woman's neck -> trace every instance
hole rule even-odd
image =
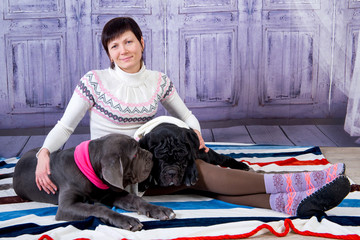
[[[141,84],[144,80],[144,75],[146,68],[142,61],[141,66],[141,67],[138,72],[134,73],[129,73],[124,71],[115,64],[115,66],[114,70],[117,77],[119,77],[119,79],[125,83],[130,86],[135,86]]]

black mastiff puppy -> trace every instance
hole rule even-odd
[[[198,179],[198,174],[195,162],[195,159],[201,159],[209,163],[225,167],[229,167],[234,169],[249,170],[248,165],[225,155],[218,154],[210,148],[208,154],[202,149],[199,150],[200,143],[197,134],[191,129],[183,128],[171,123],[161,123],[140,139],[139,142],[141,147],[150,151],[153,155],[154,166],[149,178],[145,181],[139,184],[139,190],[143,191],[151,185],[165,186],[169,186],[173,185],[178,186],[184,184],[188,186],[194,185]]]
[[[35,155],[38,149],[31,150],[22,156],[15,168],[13,179],[13,186],[16,193],[22,198],[34,201],[50,203],[59,205],[56,216],[56,220],[83,220],[90,216],[94,216],[100,218],[104,223],[132,231],[136,231],[141,229],[142,225],[138,219],[124,215],[118,213],[101,204],[91,204],[94,202],[99,202],[109,206],[115,206],[128,211],[135,211],[146,216],[162,220],[166,220],[175,218],[174,212],[169,208],[153,205],[147,202],[140,197],[129,193],[123,190],[127,185],[144,181],[149,175],[153,165],[151,153],[145,150],[140,148],[138,143],[132,138],[121,134],[111,134],[104,137],[88,142],[84,149],[89,158],[88,163],[81,166],[88,165],[87,171],[92,171],[96,180],[86,177],[75,161],[78,157],[74,158],[74,153],[78,154],[78,151],[73,148],[55,152],[50,155],[51,180],[58,186],[58,190],[56,194],[48,194],[44,191],[39,191],[35,182],[35,172],[37,160]]]

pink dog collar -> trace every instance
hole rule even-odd
[[[91,164],[90,160],[88,147],[90,142],[90,140],[80,143],[76,148],[74,154],[74,158],[76,163],[78,167],[85,176],[97,187],[104,190],[109,188],[110,187],[103,183],[101,179],[99,179],[94,170]]]

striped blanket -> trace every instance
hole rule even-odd
[[[13,172],[17,158],[0,159],[0,239],[48,239],[60,240],[75,239],[166,239],[237,239],[260,235],[271,232],[275,236],[285,236],[290,232],[304,235],[330,238],[353,239],[360,239],[360,192],[351,192],[339,206],[327,212],[327,216],[320,218],[298,218],[266,209],[256,208],[231,204],[199,195],[169,195],[145,197],[147,201],[174,209],[177,217],[170,221],[159,221],[115,208],[112,210],[131,216],[139,218],[144,226],[142,231],[132,232],[105,225],[96,218],[91,217],[83,221],[68,222],[55,220],[57,206],[48,204],[24,201],[16,196],[15,191],[11,188],[12,178],[8,174]],[[323,155],[318,147],[249,145],[218,143],[208,143],[207,145],[219,153],[231,156],[250,165],[254,170],[262,172],[281,172],[311,170],[322,170],[330,165]]]

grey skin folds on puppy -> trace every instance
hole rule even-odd
[[[135,231],[140,230],[143,226],[138,219],[124,215],[118,213],[101,204],[90,204],[93,202],[98,202],[110,206],[114,206],[129,211],[135,211],[146,216],[162,220],[166,220],[175,218],[175,213],[169,208],[153,205],[147,202],[143,199],[124,190],[127,185],[137,183],[145,180],[149,175],[153,165],[151,153],[145,150],[140,148],[138,143],[132,138],[128,136],[120,134],[112,134],[93,140],[89,144],[89,155],[91,164],[96,174],[109,188],[105,190],[98,188],[91,182],[86,177],[77,166],[74,160],[74,154],[75,148],[55,152],[50,155],[51,180],[58,186],[57,194],[48,194],[43,191],[39,191],[35,182],[35,171],[37,163],[36,154],[38,149],[31,150],[23,155],[16,165],[13,178],[13,186],[16,193],[22,198],[34,201],[50,203],[59,205],[57,210],[56,219],[69,221],[85,219],[90,216],[98,217],[105,223],[124,229]]]

